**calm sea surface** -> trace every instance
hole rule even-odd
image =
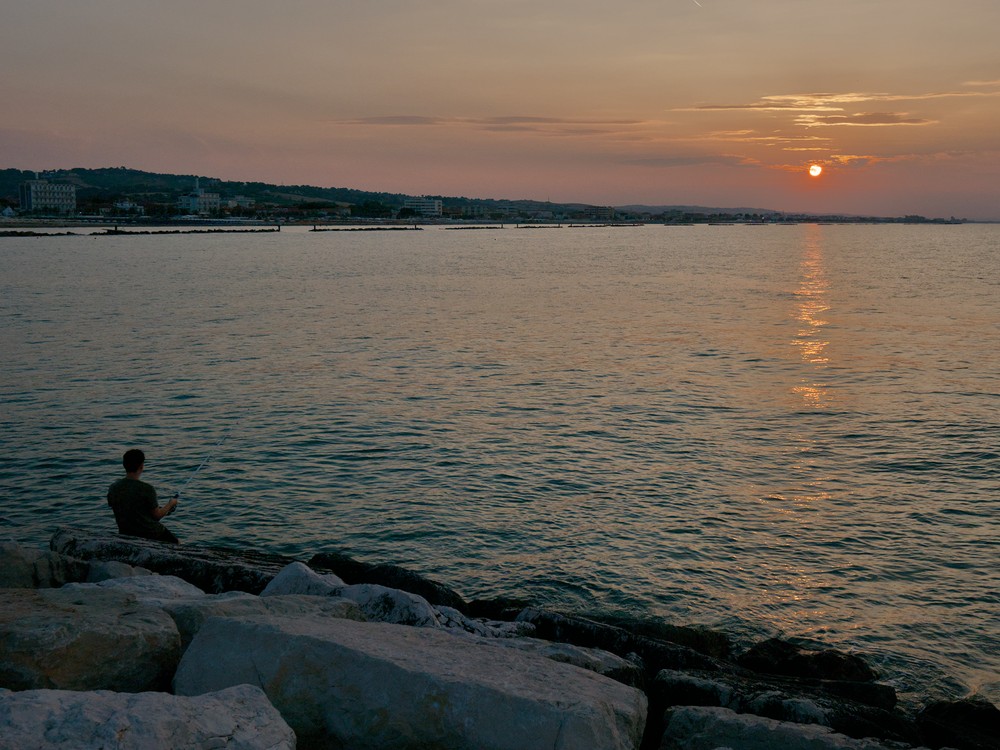
[[[0,238],[0,535],[43,545],[58,525],[113,532],[104,494],[129,446],[147,451],[147,478],[164,497],[181,488],[183,505],[167,524],[185,541],[260,548],[304,557],[333,547],[363,559],[402,563],[473,597],[514,594],[563,610],[624,613],[728,628],[743,640],[779,633],[869,654],[904,695],[1000,694],[1000,226],[833,226],[829,225],[452,230],[105,237]]]

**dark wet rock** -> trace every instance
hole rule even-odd
[[[985,699],[973,697],[957,701],[941,701],[930,704],[917,715],[917,723],[925,743],[935,748],[945,746],[963,750],[997,750],[1000,746],[1000,709]]]
[[[797,680],[793,678],[758,676],[732,671],[728,673],[695,673],[688,671],[663,670],[656,677],[650,690],[651,706],[658,711],[676,706],[694,705],[728,708],[742,714],[752,714],[776,720],[827,726],[838,732],[855,738],[874,737],[889,741],[915,743],[918,737],[915,725],[905,717],[889,708],[870,705],[836,695],[828,690],[828,684],[819,680]]]
[[[736,659],[739,665],[756,672],[794,677],[847,681],[873,682],[878,679],[878,675],[861,657],[830,649],[822,650],[808,650],[785,640],[774,638],[756,645]]]
[[[535,636],[552,641],[570,643],[580,646],[602,649],[626,658],[636,654],[645,665],[647,675],[651,677],[662,669],[714,671],[720,669],[720,663],[712,658],[687,647],[635,634],[625,629],[583,618],[564,615],[539,609],[527,608],[517,617],[518,621],[530,623],[536,627]]]
[[[823,726],[801,724],[734,712],[726,708],[689,706],[668,711],[665,730],[657,747],[661,750],[712,750],[716,748],[738,748],[744,750],[887,750],[899,746],[870,739],[853,739]]]
[[[692,626],[680,626],[653,619],[637,619],[608,615],[591,618],[596,621],[622,628],[641,636],[684,646],[717,659],[727,660],[731,654],[731,640],[727,634],[707,628]]]
[[[468,603],[466,614],[471,617],[503,621],[514,621],[523,610],[533,606],[533,603],[522,599],[507,597],[498,597],[485,599],[476,599]]]
[[[259,594],[275,575],[292,560],[282,556],[257,552],[191,545],[172,545],[129,536],[85,534],[68,529],[60,529],[49,543],[54,552],[84,560],[118,561],[143,568],[162,575],[173,575],[191,583],[208,593],[220,593],[233,590]]]
[[[341,553],[328,551],[316,554],[308,561],[308,566],[314,570],[332,572],[348,584],[376,584],[389,588],[397,589],[421,596],[433,605],[447,606],[465,613],[468,608],[467,604],[459,594],[445,585],[402,567],[390,564],[373,564],[361,562]]]

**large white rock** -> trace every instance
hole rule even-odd
[[[334,574],[319,575],[303,563],[295,562],[283,568],[261,593],[262,597],[291,594],[340,597],[354,601],[369,620],[424,627],[442,627],[436,610],[421,596],[375,584],[359,584],[348,586]]]
[[[51,688],[73,690],[113,690],[135,692],[167,688],[180,657],[180,637],[173,620],[161,609],[140,603],[129,593],[95,586],[85,591],[65,589],[0,589],[0,686],[18,690]]]
[[[346,585],[337,575],[331,574],[320,575],[301,562],[293,562],[282,569],[268,584],[261,592],[260,596],[269,596],[295,594],[323,596],[336,595],[338,590]]]
[[[437,612],[423,597],[400,590],[389,588],[376,584],[357,584],[339,589],[336,595],[355,602],[368,620],[389,623],[407,625],[424,628],[442,628]]]
[[[105,691],[86,692],[39,690],[0,694],[0,750],[148,750],[152,748],[192,748],[228,750],[295,750],[295,735],[258,687],[243,685],[196,697],[179,697],[163,693],[128,694]]]
[[[132,566],[121,562],[111,561],[91,560],[85,582],[96,583],[112,579],[152,575],[151,571],[141,567]]]
[[[242,617],[254,615],[277,615],[293,617],[312,616],[364,621],[365,617],[354,602],[342,598],[305,595],[280,595],[259,597],[241,592],[230,592],[225,594],[208,595],[199,599],[180,600],[172,602],[165,602],[161,605],[173,618],[180,633],[182,649],[186,649],[205,621],[212,617]]]
[[[244,683],[260,685],[296,732],[301,747],[349,747],[354,749],[439,747],[455,750],[594,750],[636,748],[640,742],[647,710],[646,698],[640,691],[584,670],[494,645],[486,639],[457,638],[443,630],[322,618],[253,617],[244,619],[214,618],[205,623],[183,657],[173,684],[178,695],[192,695]]]
[[[854,739],[835,732],[828,727],[779,721],[749,714],[738,714],[727,708],[711,707],[681,707],[670,710],[660,750],[716,750],[721,747],[742,750],[847,750],[886,750],[890,747],[872,739]]]
[[[68,583],[62,589],[77,592],[85,597],[88,591],[99,590],[114,590],[133,595],[137,601],[158,606],[162,603],[182,599],[201,598],[207,595],[201,589],[175,576],[167,575],[147,575],[108,579],[94,583]]]

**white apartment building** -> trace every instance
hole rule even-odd
[[[442,202],[440,199],[420,198],[410,198],[405,199],[403,207],[412,210],[417,214],[426,217],[440,217],[442,214]]]
[[[20,207],[22,212],[47,211],[66,214],[75,212],[77,207],[76,194],[76,186],[68,184],[58,184],[50,183],[46,180],[38,179],[22,183],[19,188]]]

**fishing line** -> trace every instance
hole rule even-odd
[[[179,499],[181,494],[194,478],[209,462],[213,456],[226,441],[234,428],[239,424],[240,419],[237,419],[224,433],[222,437],[206,456],[199,466],[192,472],[184,483],[174,495],[174,498]]]

